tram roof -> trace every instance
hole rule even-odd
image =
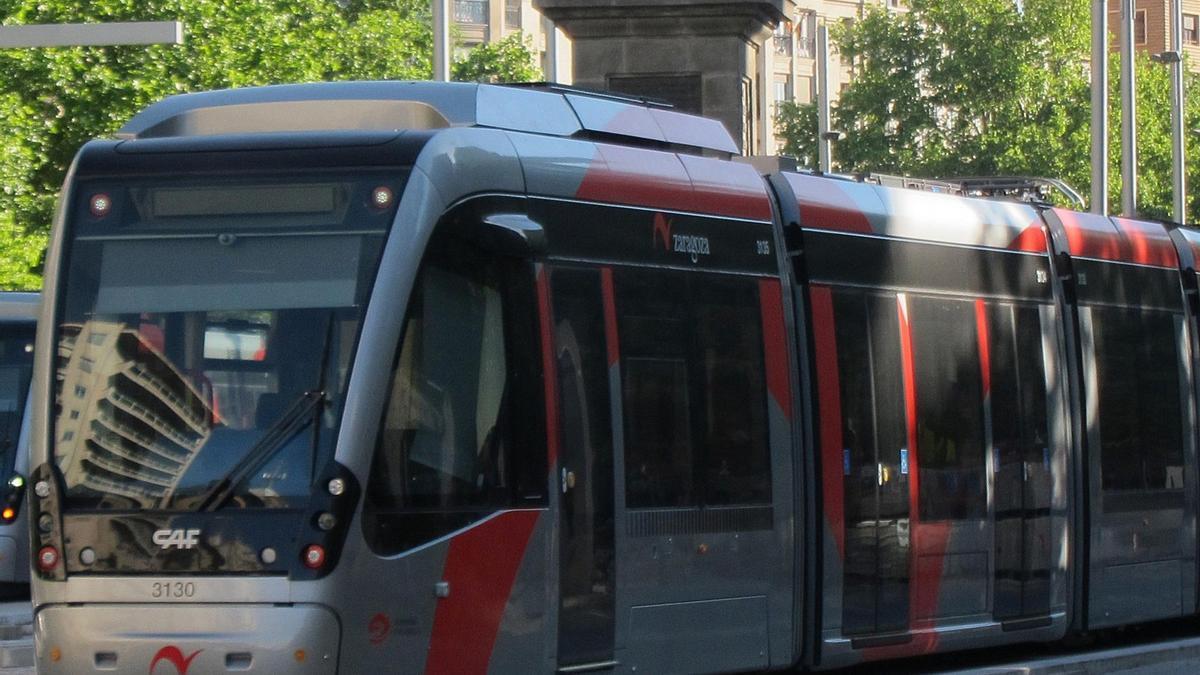
[[[364,81],[278,85],[221,90],[173,96],[145,108],[116,133],[117,138],[133,139],[280,132],[431,129],[459,126],[477,126],[563,137],[576,137],[663,148],[736,154],[739,148],[721,122],[681,112],[645,100],[551,85],[523,86],[413,81]]]
[[[26,292],[4,291],[0,293],[0,322],[29,321],[36,321],[40,310],[40,292]]]

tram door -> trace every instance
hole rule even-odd
[[[1052,456],[1048,424],[1046,378],[1039,311],[1035,306],[992,305],[987,309],[990,348],[990,394],[992,439],[995,455],[995,584],[994,611],[996,620],[1009,621],[1048,616],[1050,611],[1052,562],[1052,536],[1051,512],[1053,485]]]
[[[564,668],[610,662],[613,656],[614,640],[615,557],[614,552],[614,477],[611,402],[609,380],[610,369],[617,366],[609,360],[600,271],[596,270],[556,268],[550,277],[553,310],[553,340],[559,404],[560,449],[557,480],[559,496],[559,559],[558,664]]]
[[[909,470],[905,420],[900,337],[896,295],[871,295],[847,291],[837,291],[833,294],[843,419],[843,475],[845,518],[845,564],[843,598],[843,631],[848,636],[906,632],[909,624],[909,567],[911,538],[909,512]]]

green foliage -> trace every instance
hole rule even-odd
[[[896,13],[873,7],[855,24],[834,27],[831,33],[843,58],[854,63],[854,77],[833,109],[833,127],[844,133],[834,150],[835,169],[846,172],[891,172],[925,177],[985,175],[1038,175],[1062,178],[1088,195],[1090,182],[1090,92],[1086,65],[1090,55],[1090,3],[1086,0],[1026,0],[1020,12],[1016,3],[990,0],[910,0],[908,12]],[[1170,149],[1167,69],[1140,56],[1138,64],[1140,201],[1144,215],[1162,217],[1170,211]],[[811,106],[781,106],[778,115],[786,152],[815,165],[815,109]],[[1113,207],[1119,199],[1119,109],[1116,80],[1119,64],[1111,59],[1112,147]],[[1189,86],[1187,129],[1200,124],[1200,92]]]
[[[490,44],[481,44],[453,63],[452,68],[452,79],[459,81],[486,82],[531,82],[543,79],[541,71],[537,64],[536,54],[532,49],[531,40],[518,31],[497,42]]]
[[[7,50],[0,53],[0,288],[39,285],[43,253],[56,197],[70,162],[81,145],[93,138],[109,136],[141,108],[168,95],[185,92],[266,84],[349,79],[427,79],[431,76],[432,32],[428,0],[268,0],[88,0],[4,0],[0,2],[0,23],[13,24],[183,20],[186,34],[183,45]],[[529,80],[539,77],[530,52],[521,38],[511,38],[496,46],[474,50],[460,65],[463,79]]]

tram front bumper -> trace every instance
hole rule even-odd
[[[336,673],[340,635],[338,619],[329,609],[314,605],[275,606],[271,605],[93,604],[72,606],[50,605],[36,613],[34,637],[38,672],[79,674],[95,672],[181,675],[224,672],[329,674]]]

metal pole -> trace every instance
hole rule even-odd
[[[183,44],[183,23],[176,21],[160,21],[156,22],[132,22],[97,24],[53,24],[0,26],[0,48],[61,47],[168,44]]]
[[[1092,0],[1091,100],[1091,212],[1102,215],[1108,214],[1109,151],[1108,134],[1109,115],[1108,110],[1108,29],[1107,0]]]
[[[1123,215],[1130,217],[1135,216],[1137,206],[1136,97],[1134,41],[1134,0],[1122,0],[1121,9],[1121,28],[1120,35],[1121,49],[1122,149],[1121,158],[1122,180],[1121,206]]]
[[[818,92],[818,169],[826,173],[831,171],[832,153],[832,143],[830,139],[830,133],[831,88],[828,75],[829,67],[828,31],[826,25],[822,24],[818,26],[816,39]]]
[[[450,16],[450,0],[432,0],[433,36],[434,43],[433,58],[433,79],[437,81],[448,81],[450,76],[450,34],[449,30]]]
[[[557,29],[555,24],[547,18],[542,18],[542,25],[545,34],[546,68],[544,75],[547,81],[556,83],[560,82],[559,65],[559,38]]]
[[[1182,22],[1182,0],[1172,0],[1171,5],[1172,34],[1171,49],[1175,52],[1170,64],[1171,71],[1172,141],[1173,181],[1174,190],[1173,211],[1173,221],[1180,223],[1186,222],[1186,183],[1184,133],[1184,84],[1182,56],[1183,43]]]

